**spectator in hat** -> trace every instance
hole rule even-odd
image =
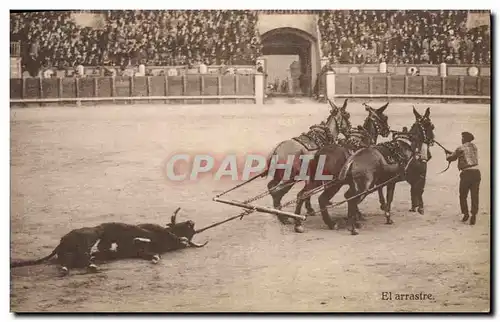
[[[462,145],[457,148],[454,152],[446,152],[448,161],[452,162],[453,161],[458,160],[458,168],[461,172],[460,174],[459,197],[461,211],[463,215],[462,221],[466,223],[469,218],[469,210],[467,200],[469,191],[471,195],[470,224],[475,226],[476,216],[478,212],[479,196],[479,191],[481,178],[481,174],[478,165],[478,151],[476,145],[473,143],[474,137],[470,132],[462,132]]]

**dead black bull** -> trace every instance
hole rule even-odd
[[[128,254],[139,255],[145,258],[152,258],[159,253],[186,247],[203,247],[208,243],[198,244],[192,241],[193,237],[196,233],[194,229],[195,223],[190,220],[180,223],[176,223],[176,215],[180,209],[179,207],[171,218],[171,222],[164,227],[154,224],[148,224],[134,225],[116,222],[106,223],[93,227],[85,227],[72,230],[62,237],[57,247],[48,255],[40,259],[11,262],[10,268],[41,264],[57,255],[57,261],[60,266],[61,272],[65,275],[69,272],[69,268],[87,268],[90,272],[94,272],[98,269],[94,262],[96,258],[91,251],[96,243],[103,244],[97,249],[108,250],[115,241],[121,247],[122,255]],[[103,254],[110,254],[106,250]]]

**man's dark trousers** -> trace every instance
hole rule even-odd
[[[479,169],[471,169],[469,170],[465,170],[460,173],[460,183],[459,190],[460,206],[462,214],[468,218],[469,213],[468,208],[467,199],[469,191],[471,192],[471,214],[474,218],[475,223],[475,217],[478,212],[479,194],[479,190],[481,178],[481,174]]]
[[[422,212],[424,206],[423,199],[423,194],[426,182],[427,164],[426,162],[416,161],[415,167],[411,174],[408,174],[408,180],[411,185],[410,191],[411,197],[411,207],[413,211],[417,208],[420,208]]]

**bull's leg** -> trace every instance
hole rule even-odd
[[[151,261],[153,264],[157,264],[160,260],[161,258],[159,253],[144,249],[143,251],[139,252],[138,253],[138,257],[143,259]]]
[[[81,245],[76,251],[73,265],[76,267],[82,268],[86,267],[87,271],[92,273],[97,272],[97,266],[94,262],[96,256],[92,256],[91,251],[93,244],[88,243],[90,244],[85,245]]]
[[[59,268],[61,276],[65,276],[69,274],[69,269],[74,266],[73,265],[74,257],[73,253],[69,252],[60,252],[62,253],[58,253],[58,260]]]
[[[386,219],[386,224],[393,224],[393,220],[391,218],[391,206],[394,195],[395,187],[396,184],[395,183],[391,183],[387,185],[387,204],[385,213]]]
[[[335,196],[342,186],[342,184],[336,184],[330,186],[326,188],[325,189],[318,199],[321,212],[324,223],[332,230],[337,228],[337,224],[336,221],[332,220],[332,219],[329,214],[327,208],[330,204],[330,199],[331,199]]]
[[[116,256],[116,251],[111,251],[112,244],[111,240],[101,239],[98,243],[97,247],[98,251],[92,254],[95,260],[104,261],[110,260],[114,260]]]
[[[268,188],[273,199],[273,207],[276,209],[281,209],[281,201],[284,195],[290,191],[293,185],[292,183],[288,184],[288,182],[285,182],[280,185],[280,182],[276,179],[274,179],[268,183]],[[289,223],[289,221],[287,217],[278,215],[278,219],[279,219],[281,223],[285,224]]]
[[[94,261],[95,261],[95,257],[91,255],[90,250],[86,253],[87,263],[87,270],[90,272],[94,273],[98,271],[98,268]]]
[[[134,246],[132,246],[136,249],[136,253],[137,257],[147,260],[150,260],[153,264],[157,264],[160,260],[160,254],[151,250],[152,246],[151,241],[150,239],[142,238],[135,238],[134,241]]]

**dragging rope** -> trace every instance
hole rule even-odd
[[[450,154],[453,152],[447,149],[441,144],[438,141],[434,140],[433,139],[434,143],[435,143],[444,150],[445,153]],[[451,161],[448,161],[448,164],[446,168],[442,171],[437,174],[441,174],[447,171],[449,168],[451,164]]]
[[[232,191],[249,183],[253,181],[258,178],[265,176],[268,172],[268,170],[265,170],[259,174],[237,185],[215,196],[218,198]]]
[[[323,209],[333,208],[343,204],[361,196],[369,194],[375,191],[400,178],[401,175],[397,175],[386,181],[367,190],[348,198],[344,200],[331,205],[327,206]],[[321,210],[317,211],[315,211],[314,214],[317,214],[321,212]]]

